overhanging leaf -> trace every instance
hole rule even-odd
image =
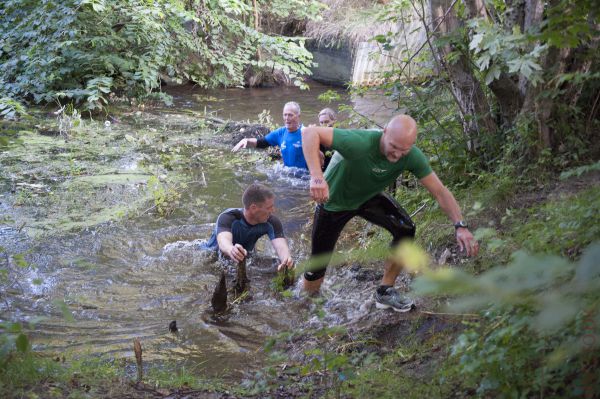
[[[594,243],[585,252],[581,258],[576,269],[575,280],[579,285],[584,286],[590,284],[591,281],[600,278],[600,243]]]
[[[28,350],[29,346],[29,341],[26,335],[20,333],[15,342],[16,347],[19,351],[24,353]]]
[[[580,306],[570,298],[566,298],[562,295],[555,293],[554,293],[543,296],[541,305],[542,311],[534,319],[533,327],[539,332],[544,335],[551,334],[562,328],[566,327],[566,324],[572,321],[580,310]]]

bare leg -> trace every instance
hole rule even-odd
[[[394,286],[396,279],[400,273],[403,267],[399,264],[390,259],[386,259],[384,266],[384,274],[382,279],[381,284],[382,285]]]
[[[309,281],[304,278],[304,275],[302,278],[302,286],[304,291],[311,295],[317,294],[318,293],[324,279],[324,277],[321,278],[313,281]]]

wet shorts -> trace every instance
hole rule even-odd
[[[396,245],[402,238],[414,238],[416,229],[415,225],[406,211],[400,206],[396,200],[386,193],[379,193],[355,210],[347,211],[327,211],[322,204],[316,207],[312,235],[312,257],[319,255],[317,263],[310,266],[311,271],[305,272],[304,277],[309,281],[314,281],[323,277],[335,246],[340,234],[347,222],[355,216],[359,216],[370,222],[386,229],[393,235],[391,246]]]

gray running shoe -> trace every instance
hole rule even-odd
[[[382,295],[375,291],[376,308],[380,309],[384,309],[391,308],[397,312],[407,312],[415,308],[416,308],[414,301],[409,298],[402,296],[397,290],[392,287],[386,289],[386,293]]]

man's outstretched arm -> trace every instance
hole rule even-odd
[[[453,195],[441,181],[433,171],[427,176],[421,179],[420,181],[434,197],[442,209],[448,216],[451,220],[453,224],[462,220],[462,216],[460,208]],[[465,250],[468,256],[477,255],[479,247],[477,242],[468,228],[458,228],[456,231],[456,237],[460,250]]]
[[[236,152],[241,149],[248,148],[253,148],[257,147],[257,139],[255,138],[245,138],[241,140],[232,148],[232,152]]]
[[[310,187],[311,197],[317,202],[321,203],[327,201],[329,194],[329,187],[323,176],[323,172],[321,168],[320,151],[320,145],[327,147],[331,147],[333,140],[333,128],[325,127],[308,127],[302,129],[302,146],[305,159],[311,176]]]
[[[291,257],[289,249],[286,238],[281,237],[279,238],[274,238],[271,242],[279,258],[280,262],[277,269],[280,271],[284,268],[294,268],[294,263]]]
[[[233,237],[231,232],[226,231],[220,232],[217,236],[217,240],[219,248],[224,254],[234,261],[239,262],[243,261],[247,255],[247,252],[243,246],[239,244],[233,244]]]

